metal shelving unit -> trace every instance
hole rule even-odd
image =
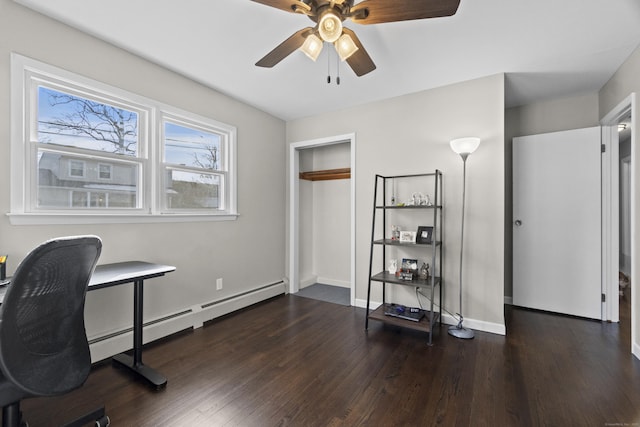
[[[433,330],[435,325],[441,321],[442,311],[441,307],[442,293],[442,173],[438,170],[432,173],[408,175],[388,176],[376,175],[374,191],[370,257],[369,262],[369,277],[367,295],[365,329],[368,329],[370,319],[415,330],[426,332],[428,336],[428,344],[432,345]],[[388,285],[424,289],[428,290],[429,307],[426,311],[425,316],[418,322],[391,316],[384,314]],[[398,275],[387,272],[387,250],[390,247],[400,248],[408,252],[419,251],[430,251],[430,265],[432,269],[430,277],[426,279],[418,278],[411,280],[403,280]],[[389,217],[400,212],[413,212],[422,218],[433,228],[431,242],[426,244],[422,243],[403,242],[389,238]],[[408,205],[387,203],[387,193],[390,180],[415,180],[419,179],[431,181],[432,185],[433,197],[432,203],[428,205]],[[376,310],[371,310],[371,291],[373,283],[382,283],[382,303]],[[382,271],[374,272],[374,253],[377,249],[382,251]],[[437,312],[433,309],[436,288],[438,288],[439,303]],[[378,215],[382,215],[382,230],[380,230]],[[382,198],[382,204],[377,198]]]

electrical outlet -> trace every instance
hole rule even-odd
[[[222,290],[223,288],[223,280],[222,278],[218,278],[216,281],[216,290]]]

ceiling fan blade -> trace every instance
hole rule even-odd
[[[270,68],[274,66],[297,49],[302,46],[307,36],[313,31],[313,27],[307,27],[295,33],[275,48],[261,59],[255,64],[257,66]]]
[[[264,5],[273,7],[282,10],[289,12],[304,11],[310,10],[310,7],[305,3],[299,0],[251,0]]]
[[[351,18],[355,23],[362,24],[372,24],[439,17],[450,16],[456,13],[461,0],[397,0],[393,1],[385,0],[364,0],[351,8]]]
[[[376,66],[358,38],[353,31],[343,26],[343,32],[350,36],[358,48],[358,50],[346,60],[346,61],[358,77],[362,76],[376,69]]]

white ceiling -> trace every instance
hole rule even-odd
[[[452,17],[361,26],[346,20],[345,25],[355,31],[378,69],[358,79],[345,62],[339,65],[341,85],[335,85],[336,58],[327,45],[315,64],[298,50],[271,69],[253,66],[259,59],[297,30],[314,24],[306,16],[289,13],[247,0],[14,0],[19,3],[114,44],[285,120],[294,119],[503,72],[507,75],[505,102],[508,107],[549,99],[592,93],[600,89],[640,43],[640,0],[462,0],[457,14]],[[327,85],[327,54],[330,50],[332,83]]]

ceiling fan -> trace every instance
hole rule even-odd
[[[292,13],[298,13],[308,16],[317,25],[299,30],[258,61],[255,65],[269,68],[274,66],[297,49],[301,50],[315,62],[325,42],[332,43],[341,59],[347,62],[358,77],[375,70],[376,66],[353,31],[341,25],[347,19],[359,24],[372,24],[439,17],[450,16],[456,13],[461,0],[364,0],[354,5],[354,0],[251,0],[259,3]]]

